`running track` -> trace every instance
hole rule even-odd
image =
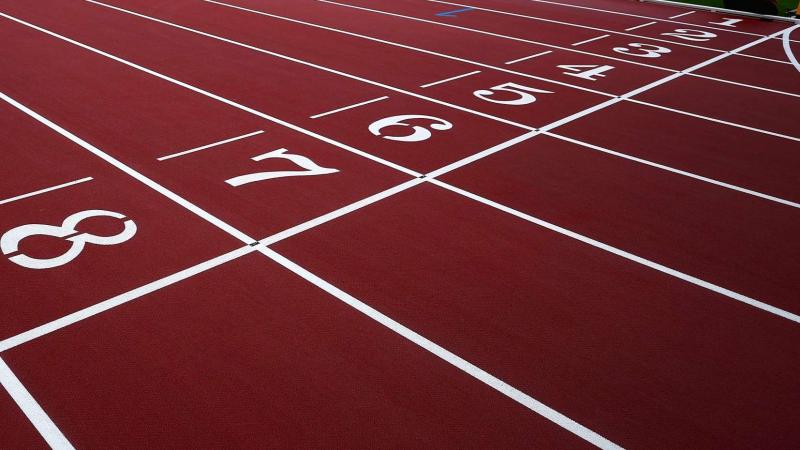
[[[0,154],[0,274],[4,310],[0,323],[0,448],[402,447],[447,448],[800,448],[800,238],[800,32],[789,22],[770,22],[626,0],[39,0],[0,0],[0,131],[5,149]]]

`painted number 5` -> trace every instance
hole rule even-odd
[[[537,100],[533,94],[551,94],[554,92],[529,87],[510,82],[491,87],[489,90],[479,90],[474,92],[475,96],[483,100],[494,103],[518,106],[530,104]],[[499,100],[492,97],[499,92],[506,92],[514,94],[518,97],[510,100]]]

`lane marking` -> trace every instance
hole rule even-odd
[[[782,33],[781,37],[784,50],[789,60],[794,67],[800,72],[800,63],[798,61],[791,48],[790,41],[790,34],[796,29],[800,26],[800,25],[795,25]]]
[[[690,15],[695,13],[695,11],[690,11],[684,13],[669,17],[669,19],[674,19]]]
[[[702,115],[672,108],[653,103],[642,101],[635,99],[626,99],[627,101],[679,114],[697,118],[734,127],[790,140],[800,142],[800,138],[775,132],[731,122]]]
[[[445,17],[454,17],[458,14],[474,10],[474,8],[468,7],[466,8],[458,9],[450,11],[435,14],[436,16]]]
[[[360,200],[338,209],[313,219],[279,232],[260,240],[260,243],[268,246],[333,220],[387,198],[421,184],[425,180],[422,178],[415,178],[401,184]]]
[[[587,43],[603,39],[610,36],[609,34],[605,34],[607,35],[603,35],[593,38],[578,42],[571,44],[571,46],[575,47]]]
[[[528,1],[555,5],[572,8],[583,9],[617,15],[654,20],[664,23],[673,23],[681,25],[686,25],[711,29],[733,33],[744,34],[754,36],[765,36],[764,34],[719,28],[707,25],[703,25],[684,22],[661,18],[635,14],[616,11],[584,6],[558,2],[547,0],[528,0]]]
[[[541,18],[542,17],[514,13],[501,10],[492,9],[471,5],[476,9],[497,14],[556,24],[572,27],[614,34],[614,35],[640,38],[677,45],[705,50],[715,52],[723,52],[724,50],[677,41],[645,36],[585,25],[551,19]],[[463,4],[440,0],[425,0],[429,2],[461,6],[471,6]]]
[[[390,98],[387,96],[383,96],[377,98],[354,104],[340,108],[318,114],[308,117],[311,119],[315,119],[326,116],[338,113],[347,110],[355,108],[369,104],[384,100]]]
[[[630,253],[543,220],[470,192],[448,184],[435,179],[430,179],[426,181],[479,202],[550,230],[634,262],[722,295],[761,310],[800,324],[800,316],[733,291],[695,277]]]
[[[558,134],[549,132],[543,132],[542,134],[561,140],[604,153],[632,161],[697,180],[768,200],[796,208],[800,208],[800,203],[798,203],[731,184],[707,177],[690,172],[678,169],[658,163],[616,151]]]
[[[557,84],[592,93],[609,97],[614,97],[617,95],[609,93],[525,73],[466,59],[419,48],[360,34],[285,17],[257,10],[250,9],[213,0],[204,0],[205,2],[272,18],[326,30],[392,46],[406,49],[491,69],[524,77]],[[677,70],[619,59],[572,49],[548,45],[557,48],[570,52],[590,55],[598,57],[651,68],[662,71],[673,73],[679,72]],[[796,94],[760,87],[718,78],[694,74],[689,75],[729,84],[734,84],[755,89],[766,90],[786,95],[795,96]],[[503,63],[507,65],[523,61],[527,59],[544,55],[553,52],[551,50]],[[792,64],[787,61],[772,60],[750,55],[744,55],[767,60],[784,64]],[[762,35],[753,34],[757,37]]]
[[[189,154],[211,148],[233,142],[264,133],[263,129],[254,132],[238,136],[220,141],[198,147],[176,153],[157,158],[158,161],[162,161]]]
[[[455,61],[466,63],[507,73],[560,85],[583,91],[605,96],[614,96],[610,94],[585,87],[512,70],[438,52],[369,36],[348,31],[290,18],[265,12],[263,11],[251,9],[214,0],[202,0],[208,3],[267,17],[308,26],[383,44],[443,58]],[[564,50],[571,51],[577,53],[587,53],[576,50],[572,50],[564,48]],[[652,66],[664,71],[675,72],[671,69],[660,68]],[[620,59],[621,62],[629,62]],[[560,48],[562,47],[548,46],[551,47]]]
[[[492,115],[419,94],[389,85],[355,75],[286,55],[274,52],[220,36],[149,16],[94,0],[83,0],[86,2],[128,14],[185,31],[251,50],[260,53],[265,54],[344,77],[420,99],[426,101],[462,111],[474,115],[523,129],[533,129],[532,127]]]
[[[694,77],[717,81],[728,84],[735,85],[752,89],[784,95],[794,97],[800,97],[800,94],[793,93],[754,85],[727,80],[720,79],[715,77],[708,76],[695,73],[689,74],[689,75]]]
[[[636,26],[625,29],[625,31],[631,31],[649,26],[658,23],[654,21],[651,22]]]
[[[268,248],[262,248],[258,250],[268,258],[363,314],[462,371],[539,415],[592,444],[602,449],[622,449],[618,445],[523,392],[491,374],[460,357],[398,322],[358,299],[343,291],[280,254]]]
[[[63,450],[74,450],[73,446],[20,381],[2,358],[0,358],[0,383],[6,390],[25,415],[52,449]]]
[[[177,283],[256,251],[254,247],[248,245],[229,252],[182,270],[88,307],[79,310],[16,335],[0,341],[0,353],[48,334],[52,333],[68,326],[116,307],[140,298],[146,295]]]
[[[456,76],[426,84],[420,85],[421,88],[426,88],[445,83],[470,76],[481,73],[481,71],[477,70],[479,71],[475,71]]]
[[[172,284],[187,277],[253,251],[257,251],[378,322],[531,410],[576,435],[601,448],[616,449],[622,448],[610,441],[461,358],[342,291],[263,245],[250,246],[251,238],[246,246],[211,260],[129,292],[39,327],[33,331],[10,342],[2,342],[16,345],[61,328],[142,296],[148,291],[159,289],[167,283]],[[224,225],[223,230],[237,237],[244,234],[228,225],[115,160],[71,133],[5,95],[1,94],[3,99],[32,117],[73,141],[177,203],[189,209],[217,226]],[[4,363],[0,359],[0,380],[47,441],[55,448],[73,448]]]
[[[513,64],[527,60],[541,56],[552,53],[554,52],[551,50],[547,50],[549,51],[546,51],[535,54],[517,59],[506,62],[504,63],[508,65]]]
[[[248,243],[256,240],[218,218],[159,184],[82,139],[10,97],[1,91],[0,98],[57,133],[82,147],[133,178],[153,189],[219,228],[243,242]]]
[[[93,180],[93,177],[86,177],[81,179],[80,179],[69,182],[46,188],[13,197],[2,200],[0,200],[0,205],[2,205],[27,198],[57,190]]]
[[[410,16],[357,6],[330,0],[315,0],[319,2],[350,8],[363,10],[385,15],[403,18],[426,23],[463,30],[475,33],[487,35],[520,42],[525,42],[539,45],[547,47],[561,49],[617,61],[664,71],[676,72],[675,70],[640,62],[618,58],[612,56],[583,51],[577,49],[550,44],[543,42],[490,32],[477,29]],[[726,51],[676,42],[677,41],[661,40],[666,43],[691,47],[714,52],[728,53]],[[784,61],[771,60],[747,54],[739,54],[743,57],[762,59],[780,63],[790,64]],[[636,35],[631,36],[653,40],[660,40]]]
[[[422,174],[404,167],[319,134],[246,106],[181,81],[95,48],[35,25],[0,12],[0,16],[64,41],[151,75],[182,87],[267,120],[313,138],[330,144],[347,151],[416,177]]]

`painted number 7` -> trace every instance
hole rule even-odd
[[[509,82],[492,87],[488,90],[478,90],[474,92],[475,96],[483,100],[494,103],[518,106],[530,104],[536,101],[536,97],[532,94],[552,94],[553,92],[529,87]],[[516,95],[517,99],[505,100],[498,100],[490,97],[499,92],[508,92]]]

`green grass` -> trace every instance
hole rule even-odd
[[[783,15],[787,15],[789,11],[796,9],[798,6],[798,0],[778,0],[778,6],[779,14]],[[709,6],[716,7],[724,7],[723,0],[674,0],[685,3]]]

